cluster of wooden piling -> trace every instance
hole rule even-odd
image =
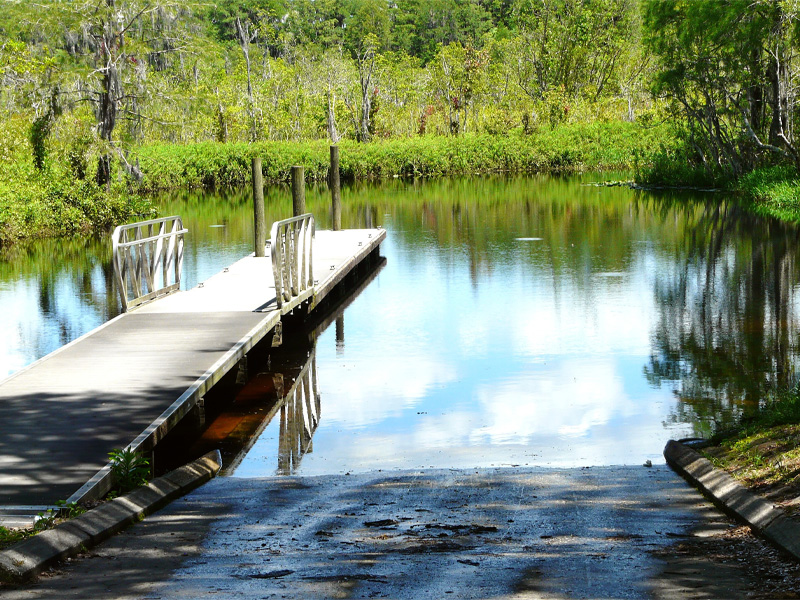
[[[263,185],[262,162],[260,157],[252,157],[252,176],[254,211],[254,245],[255,257],[265,257],[266,233]],[[330,148],[330,160],[329,183],[332,201],[332,230],[337,231],[341,230],[341,197],[339,163],[339,147],[333,144]],[[299,216],[305,213],[305,179],[303,166],[291,166],[291,184],[293,204],[293,216]]]

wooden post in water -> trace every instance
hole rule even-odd
[[[252,162],[252,178],[253,192],[254,214],[254,251],[256,257],[265,257],[266,232],[262,169],[261,157],[253,157]]]
[[[305,191],[304,170],[304,166],[293,166],[291,171],[292,175],[292,187],[293,209],[293,216],[299,216],[305,213]]]
[[[341,230],[341,195],[340,184],[339,161],[339,149],[337,145],[330,146],[330,183],[332,202],[332,212],[333,222],[332,229],[335,231]]]
[[[343,314],[337,317],[335,323],[335,331],[336,351],[336,355],[339,356],[343,354],[344,352],[345,341],[344,336],[344,323]]]

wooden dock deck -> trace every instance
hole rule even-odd
[[[313,310],[347,274],[368,257],[375,257],[386,232],[380,229],[316,232],[312,246],[313,286],[291,301],[279,300],[275,285],[281,285],[272,272],[275,258],[247,256],[191,290],[174,292],[123,314],[0,382],[0,515],[40,510],[60,500],[79,501],[104,495],[110,483],[107,455],[111,449],[129,446],[146,451],[167,433],[225,373],[235,366],[252,347],[276,328],[284,315],[295,309]]]

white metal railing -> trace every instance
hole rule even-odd
[[[278,308],[284,313],[288,312],[313,294],[312,246],[315,233],[315,222],[312,214],[308,213],[297,217],[274,222],[272,226],[270,243],[277,304]]]
[[[179,215],[119,226],[114,230],[112,238],[114,270],[124,312],[144,303],[177,290],[180,286],[184,243],[183,236],[187,232]]]

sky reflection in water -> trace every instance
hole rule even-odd
[[[492,266],[492,273],[475,285],[469,274],[469,258],[458,252],[443,262],[432,242],[408,245],[400,243],[392,221],[387,221],[388,240],[382,247],[388,262],[378,277],[344,313],[345,342],[337,351],[334,327],[328,327],[315,346],[323,417],[313,439],[313,452],[304,456],[298,472],[305,475],[381,468],[462,467],[521,464],[554,466],[641,463],[647,458],[658,461],[666,439],[691,433],[691,425],[664,426],[663,420],[676,401],[669,387],[652,388],[641,374],[650,354],[650,331],[654,311],[651,278],[644,259],[620,279],[597,274],[591,303],[568,282],[557,282],[546,267],[548,248],[521,249]],[[278,427],[269,427],[236,471],[236,476],[262,475],[276,464]]]

